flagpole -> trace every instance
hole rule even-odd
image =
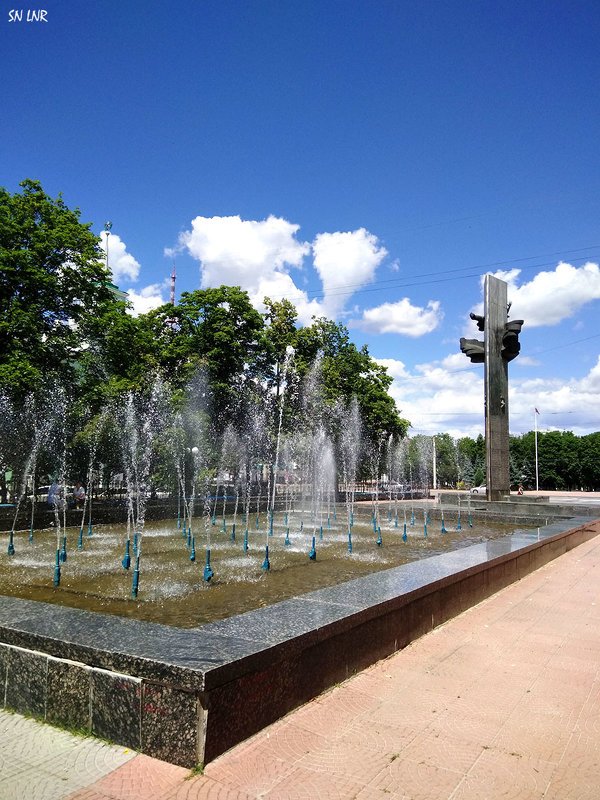
[[[536,492],[539,491],[539,480],[538,457],[538,437],[537,418],[538,412],[536,407],[534,410],[535,434],[535,461],[536,483]]]

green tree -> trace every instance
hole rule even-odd
[[[264,327],[263,318],[251,304],[247,293],[238,287],[221,287],[183,293],[177,307],[167,305],[149,313],[142,322],[155,345],[153,358],[167,379],[177,388],[185,387],[197,371],[203,370],[211,387],[218,428],[223,429],[237,415],[241,414],[241,397],[244,392],[255,390],[264,376],[264,368],[261,358],[261,339]]]
[[[314,319],[313,324],[298,330],[295,367],[301,377],[305,376],[316,358],[320,353],[321,389],[325,402],[331,406],[338,399],[343,399],[347,405],[356,396],[367,436],[375,445],[383,436],[404,437],[410,423],[400,416],[394,400],[387,392],[392,381],[386,369],[372,359],[365,345],[360,350],[350,340],[348,331],[343,324],[322,318]]]
[[[269,386],[275,386],[277,398],[279,397],[281,386],[283,368],[289,348],[296,349],[298,336],[297,323],[297,311],[295,307],[289,300],[273,301],[265,296],[264,303],[267,310],[263,315],[266,325],[263,333],[262,342],[264,355],[268,362],[265,370]]]
[[[79,222],[80,210],[70,211],[60,196],[55,200],[46,195],[38,181],[26,180],[21,183],[22,193],[12,194],[0,187],[0,384],[16,396],[39,385],[54,374],[64,386],[71,384],[75,377],[75,366],[82,343],[79,326],[89,315],[97,315],[114,301],[106,286],[109,276],[102,258],[98,237],[91,232],[90,225]]]
[[[454,441],[450,435],[446,433],[438,433],[435,437],[437,478],[438,486],[443,487],[457,486],[458,481],[457,449]]]
[[[148,376],[161,370],[162,342],[154,327],[149,324],[145,314],[136,317],[127,312],[127,303],[116,302],[95,317],[89,318],[80,326],[87,345],[78,358],[78,395],[82,406],[97,412],[110,400],[115,399],[129,391],[145,393],[150,389]]]
[[[592,491],[600,489],[600,432],[596,432],[581,438],[581,460],[580,467],[581,485],[585,490]]]

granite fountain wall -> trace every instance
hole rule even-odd
[[[3,707],[61,726],[78,729],[176,764],[189,767],[207,762],[326,689],[392,653],[466,609],[600,532],[600,522],[582,510],[582,515],[387,570],[191,630],[175,628],[8,597],[0,602],[0,700]]]

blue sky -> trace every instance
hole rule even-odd
[[[39,179],[50,196],[60,193],[100,235],[106,219],[113,222],[108,255],[116,281],[140,310],[167,300],[173,262],[177,272],[177,292],[226,283],[243,285],[259,308],[263,295],[293,299],[304,322],[321,313],[347,324],[355,341],[388,366],[398,406],[417,432],[475,435],[483,430],[483,371],[459,352],[459,337],[478,335],[467,315],[482,301],[481,277],[489,270],[508,281],[512,318],[524,318],[521,355],[509,366],[511,432],[532,430],[537,406],[539,430],[571,430],[579,434],[600,430],[600,279],[599,156],[600,11],[596,2],[415,2],[306,0],[190,2],[45,1],[46,21],[15,20],[11,0],[0,15],[0,183],[13,192],[24,178]]]

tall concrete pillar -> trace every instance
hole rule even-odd
[[[508,368],[508,362],[502,358],[502,345],[507,317],[507,284],[491,275],[485,277],[484,296],[484,317],[485,321],[484,342],[485,429],[486,449],[486,480],[488,500],[499,500],[510,493],[509,448]]]
[[[520,320],[508,321],[507,283],[489,274],[485,277],[484,292],[484,317],[471,314],[479,330],[484,332],[484,341],[461,338],[460,342],[461,350],[475,363],[484,363],[486,474],[487,500],[500,500],[510,493],[508,375],[508,362],[518,355],[520,348],[518,336],[524,321]]]

